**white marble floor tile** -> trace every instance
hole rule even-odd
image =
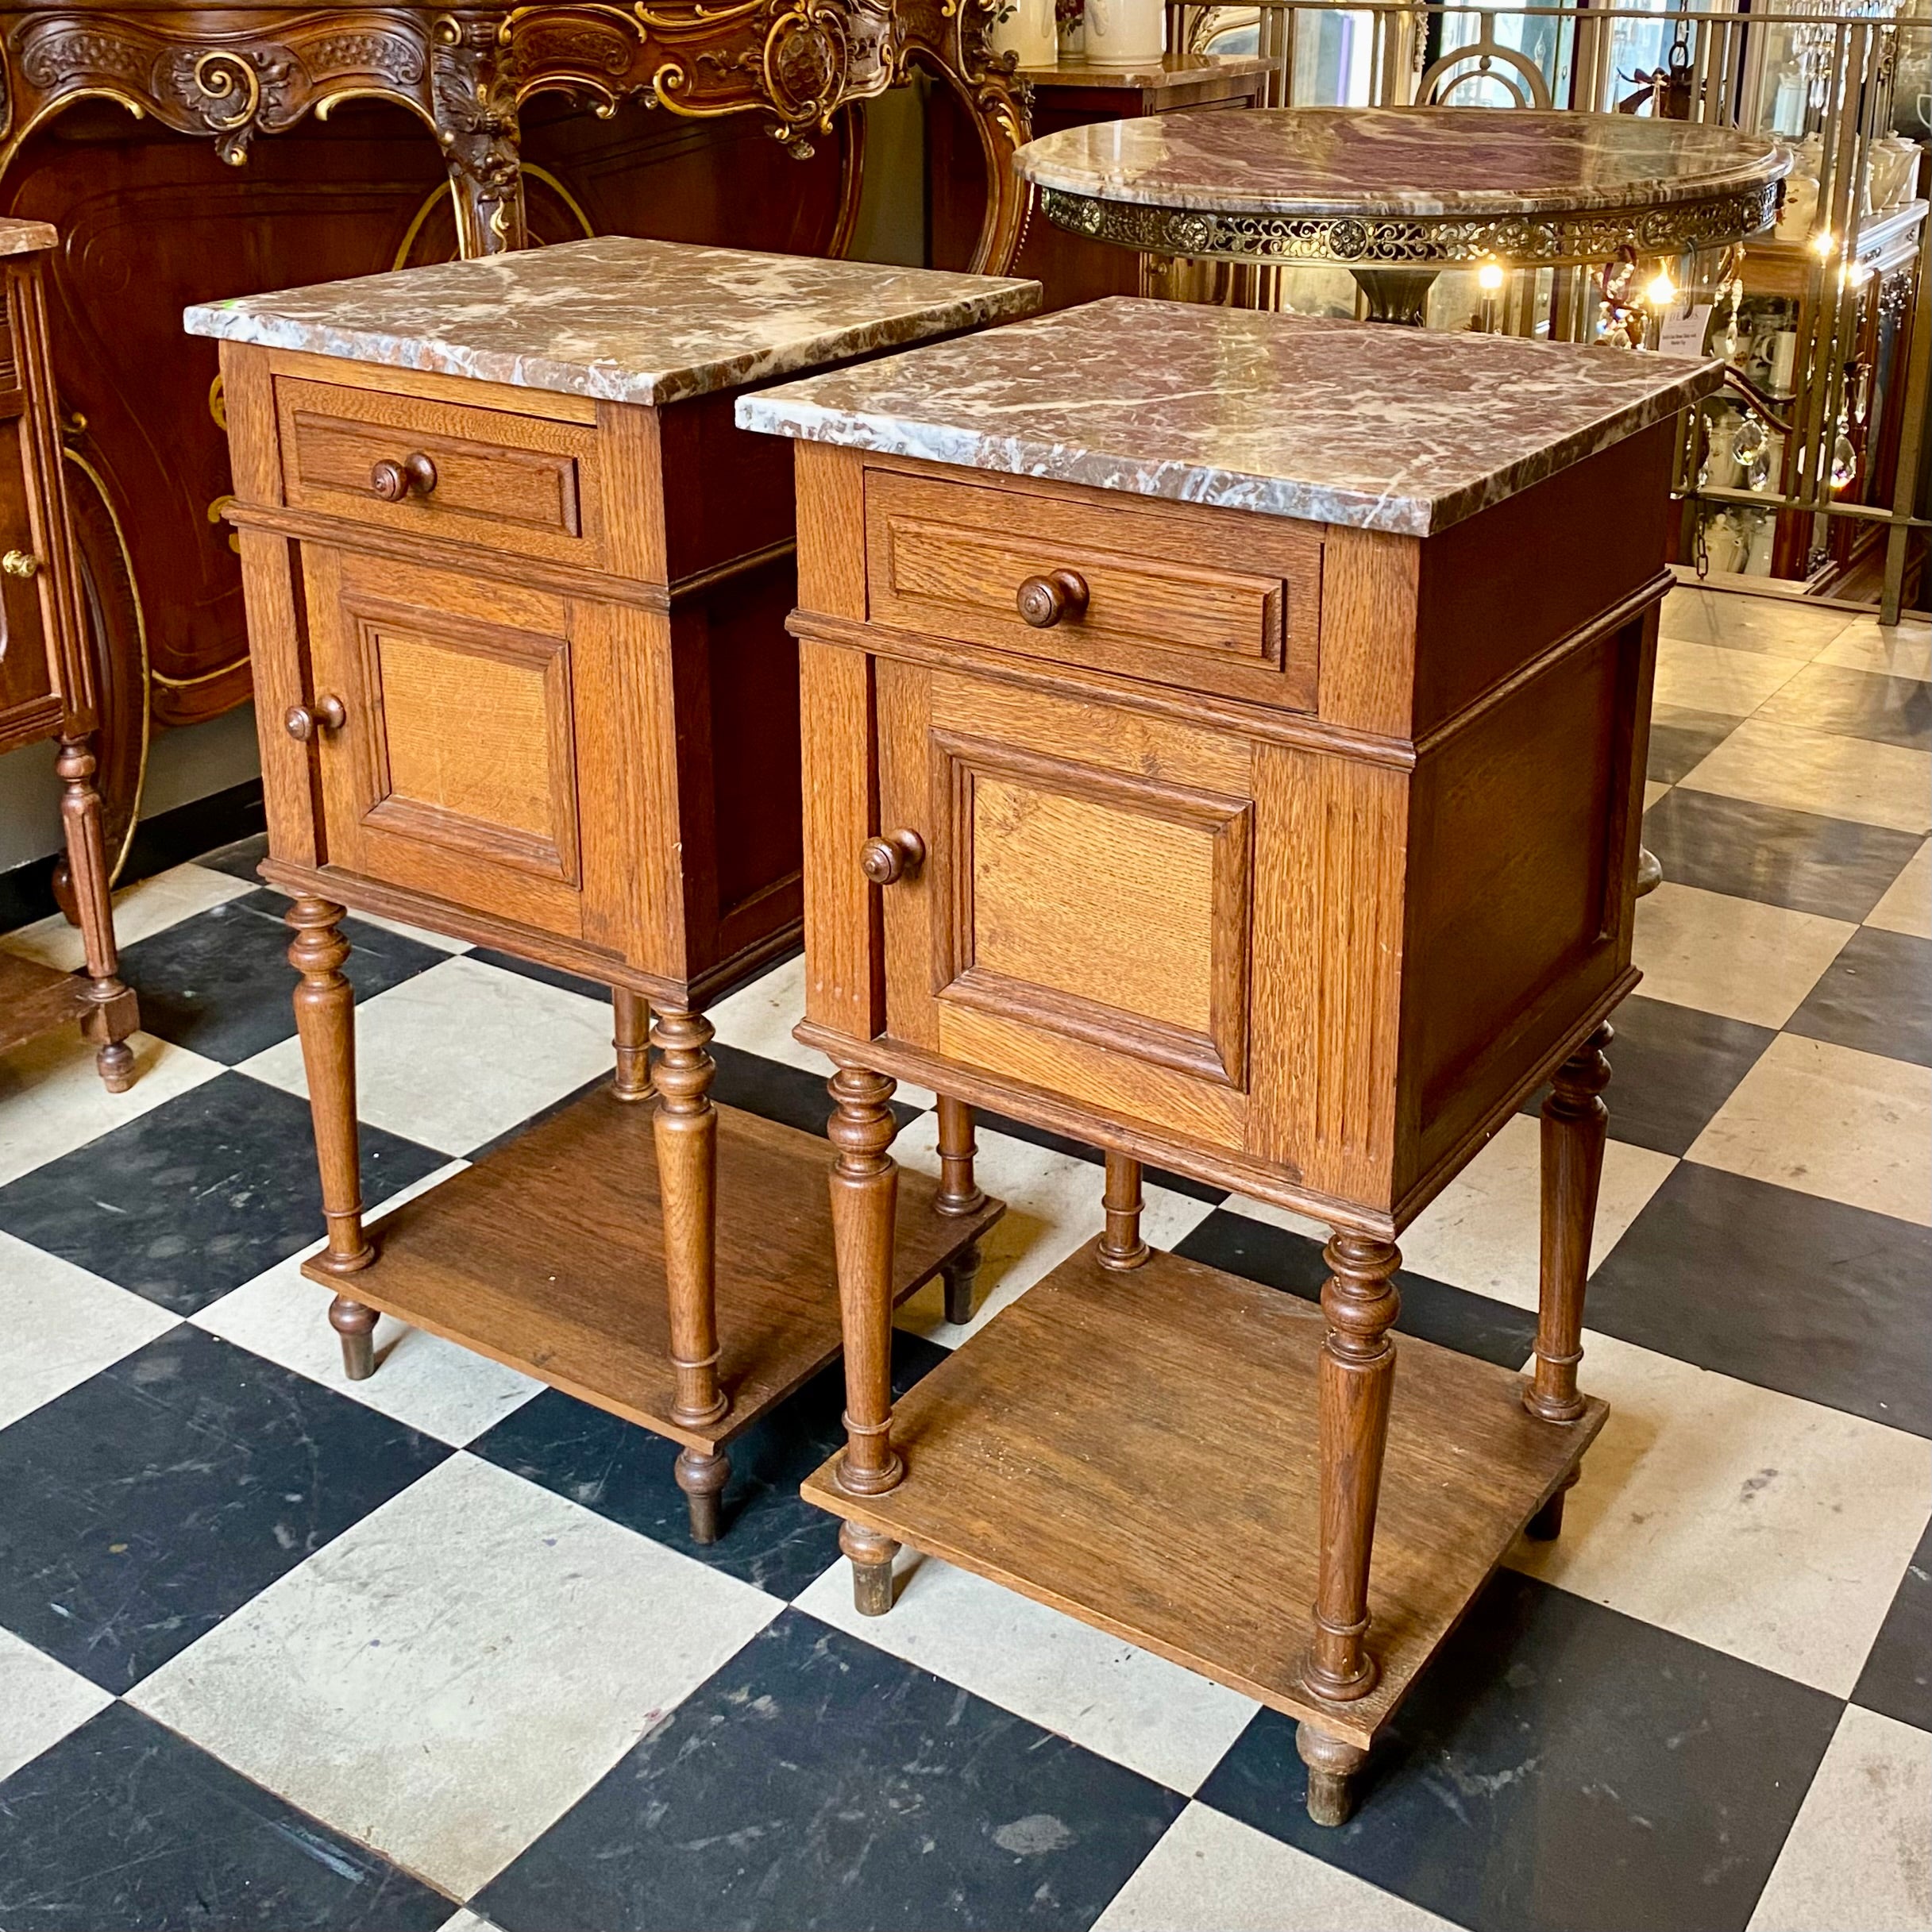
[[[1690,1148],[1687,1159],[1770,1183],[1932,1226],[1932,1069],[1797,1035],[1783,1033],[1775,1039]]]
[[[1213,1769],[1259,1707],[1255,1702],[1174,1664],[962,1570],[903,1548],[897,1560],[898,1597],[889,1617],[861,1618],[852,1607],[850,1566],[841,1560],[795,1599],[797,1606],[843,1630],[1180,1792],[1192,1794]]]
[[[1363,1880],[1197,1802],[1186,1809],[1094,1922],[1094,1932],[1453,1932],[1450,1922]]]
[[[1852,924],[1667,881],[1637,903],[1633,960],[1645,976],[1641,990],[1647,997],[1764,1026],[1782,1027],[1800,1005],[1857,928]]]
[[[1746,719],[1679,782],[1683,788],[1922,834],[1932,830],[1932,753],[1759,719]]]
[[[1518,1539],[1510,1565],[1622,1612],[1840,1696],[1849,1695],[1932,1509],[1932,1442],[1589,1331],[1579,1379],[1587,1392],[1609,1401],[1611,1412],[1566,1503],[1564,1531],[1553,1543]]]
[[[459,1452],[260,1595],[134,1689],[129,1700],[289,1800],[461,1897],[477,1890],[574,1803],[633,1743],[778,1613],[779,1602],[503,1471]]]
[[[1488,1143],[1398,1239],[1405,1267],[1431,1278],[1525,1308],[1537,1306],[1540,1250],[1541,1173],[1539,1122],[1520,1113],[1511,1116]],[[1614,1140],[1607,1146],[1591,1251],[1591,1267],[1598,1267],[1677,1163],[1674,1157]]]
[[[1753,711],[1802,669],[1803,660],[1760,650],[1732,649],[1665,636],[1659,640],[1654,699],[1656,704],[1743,717]]]
[[[390,931],[406,939],[449,954],[461,954],[473,950],[472,942],[356,908],[350,916],[357,921]],[[292,902],[292,896],[272,884],[265,888],[285,902]]]
[[[382,1314],[374,1332],[377,1372],[360,1382],[343,1375],[338,1339],[326,1319],[333,1291],[303,1276],[299,1265],[323,1244],[319,1240],[299,1255],[290,1257],[191,1317],[196,1325],[443,1441],[462,1447],[540,1392],[545,1385],[488,1358]],[[372,1230],[396,1207],[461,1171],[467,1163],[453,1161],[385,1202],[368,1221]]]
[[[1653,781],[1646,781],[1644,797],[1644,810],[1648,811],[1668,793],[1672,788],[1669,785]]]
[[[48,1402],[175,1325],[177,1318],[167,1309],[56,1256],[0,1231],[0,1429]]]
[[[1864,923],[1889,931],[1932,939],[1932,840],[1922,846],[1875,906]]]
[[[706,1011],[719,1040],[727,1045],[828,1078],[835,1070],[833,1062],[823,1054],[795,1040],[792,1030],[804,1016],[805,1000],[805,964],[802,957],[787,962]],[[894,1097],[912,1108],[931,1108],[935,1101],[932,1093],[912,1083],[900,1082]]]
[[[246,895],[256,888],[249,881],[192,863],[177,866],[121,890],[113,896],[116,943],[121,949],[213,907]],[[85,963],[80,932],[58,914],[0,937],[0,947],[65,970],[77,970]]]
[[[451,1155],[465,1155],[607,1070],[612,1063],[610,1010],[600,1002],[463,956],[449,958],[356,1008],[360,1118]],[[242,1070],[295,1094],[307,1096],[299,1042],[291,1037],[243,1063]]]
[[[897,1325],[948,1347],[956,1346],[1102,1229],[1103,1170],[1099,1163],[982,1128],[978,1132],[977,1179],[984,1190],[1006,1203],[1006,1213],[983,1239],[974,1317],[969,1325],[953,1325],[944,1320],[943,1283],[935,1280],[900,1306]],[[1213,1210],[1209,1204],[1166,1189],[1145,1185],[1143,1236],[1155,1247],[1172,1248]],[[908,1126],[893,1143],[893,1155],[906,1166],[937,1177],[937,1113],[927,1113]]]
[[[136,1056],[136,1077],[131,1089],[120,1095],[109,1094],[98,1075],[94,1046],[80,1037],[77,1028],[64,1028],[0,1055],[0,1186],[89,1143],[222,1073],[220,1063],[139,1032],[129,1042]]]
[[[1853,619],[1817,657],[1821,663],[1920,680],[1932,679],[1932,626],[1914,622],[1889,628],[1880,627],[1875,617],[1861,616]]]
[[[114,1700],[110,1695],[5,1629],[0,1628],[0,1781],[56,1743]]]
[[[1749,1932],[1825,1932],[1826,1928],[1857,1928],[1857,1932],[1926,1932],[1932,1915],[1932,1735],[1853,1705],[1846,1708],[1749,1922]]]
[[[438,1932],[496,1932],[490,1922],[465,1907],[457,1913],[438,1928]]]
[[[1663,604],[1660,627],[1661,635],[1713,645],[1781,654],[1807,661],[1820,653],[1853,621],[1853,614],[1795,600],[1726,592],[1694,584],[1681,584],[1668,595]]]

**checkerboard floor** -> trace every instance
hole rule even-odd
[[[277,897],[254,882],[254,847],[225,850],[128,890],[120,927],[145,1017],[137,1085],[114,1099],[65,1036],[0,1058],[0,1923],[9,1932],[161,1932],[173,1926],[700,1932],[702,1928],[1144,1928],[1154,1932],[1425,1928],[1795,1932],[1929,1925],[1932,1451],[1932,634],[1818,610],[1680,590],[1666,610],[1647,826],[1667,881],[1641,909],[1641,990],[1620,1013],[1584,1379],[1614,1407],[1555,1544],[1520,1544],[1404,1709],[1348,1828],[1310,1827],[1289,1724],[1240,1696],[939,1563],[912,1564],[889,1619],[855,1619],[831,1525],[796,1490],[837,1436],[835,1369],[740,1444],[723,1541],[692,1547],[665,1444],[503,1368],[384,1320],[375,1378],[345,1383],[318,1290],[297,1272],[320,1224]],[[596,987],[371,919],[353,921],[368,1196],[393,1204],[607,1070],[608,1004]],[[1402,1329],[1514,1367],[1530,1353],[1537,1254],[1533,1099],[1406,1236]],[[1005,1120],[984,1123],[981,1176],[1011,1206],[987,1248],[981,1323],[1100,1228],[1100,1171],[1088,1152]],[[1270,1208],[1178,1182],[1149,1188],[1150,1238],[1294,1294],[1317,1292],[1319,1231]],[[795,960],[719,1008],[720,1098],[819,1128],[825,1066],[789,1039],[802,980]],[[963,1339],[928,1290],[901,1310],[897,1370],[908,1384]],[[930,1096],[905,1093],[900,1158],[935,1169]],[[64,961],[79,942],[56,924],[0,942]]]

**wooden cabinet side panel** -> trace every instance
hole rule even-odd
[[[1278,746],[1257,745],[1255,754],[1257,870],[1252,976],[1254,1072],[1247,1151],[1296,1169],[1309,1188],[1376,1208],[1391,1204],[1400,1125],[1397,1106],[1409,776],[1399,769]]]
[[[950,892],[951,853],[943,833],[948,803],[933,793],[939,781],[931,750],[932,674],[924,668],[882,658],[876,661],[881,826],[888,831],[904,827],[917,831],[927,845],[926,861],[881,893],[889,1023],[894,1036],[934,1051],[939,1043],[933,998],[936,959],[943,956]]]
[[[806,1013],[811,1021],[859,1040],[870,1039],[883,1029],[885,1011],[884,948],[878,892],[867,881],[860,863],[861,848],[877,829],[877,758],[873,711],[873,661],[866,654],[843,647],[805,642],[800,648],[802,785],[805,820],[804,892],[807,971]]]
[[[863,453],[853,449],[799,440],[794,445],[799,606],[804,610],[862,621],[866,615]]]
[[[265,531],[245,528],[237,533],[255,695],[255,705],[270,851],[283,862],[312,867],[325,861],[327,849],[318,835],[322,812],[313,749],[291,738],[283,722],[290,709],[308,704],[313,696],[303,591],[299,579],[302,554],[299,546]]]

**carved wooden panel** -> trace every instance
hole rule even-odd
[[[56,687],[37,582],[0,570],[0,749],[34,742],[48,735],[59,724],[62,706]],[[17,390],[0,393],[0,553],[33,556],[35,550],[26,491],[21,422],[17,411],[24,400]]]

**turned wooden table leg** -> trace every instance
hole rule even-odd
[[[328,1243],[318,1263],[332,1275],[350,1277],[375,1259],[361,1221],[353,987],[341,970],[351,950],[338,928],[345,908],[319,897],[303,894],[283,915],[295,934],[287,957],[301,977],[294,996],[295,1020],[309,1091]],[[338,1292],[328,1317],[340,1337],[345,1372],[349,1379],[366,1379],[374,1371],[372,1338],[377,1310]]]
[[[1608,1109],[1602,1097],[1611,1075],[1605,1051],[1614,1035],[1606,1022],[1558,1070],[1541,1110],[1541,1221],[1538,1324],[1533,1372],[1523,1389],[1523,1402],[1530,1413],[1549,1421],[1573,1421],[1585,1412],[1577,1379],[1591,1245],[1607,1135]]]
[[[126,1042],[139,1025],[135,993],[119,978],[118,951],[113,927],[110,877],[102,830],[101,798],[94,782],[96,764],[91,733],[61,738],[55,769],[63,785],[60,805],[68,867],[82,936],[91,1005],[83,1022],[84,1033],[96,1043],[97,1070],[109,1093],[128,1091],[134,1078],[134,1055]]]
[[[1333,1737],[1304,1721],[1298,1724],[1296,1738],[1298,1753],[1308,1770],[1306,1807],[1312,1822],[1325,1826],[1338,1826],[1348,1822],[1354,1805],[1350,1780],[1365,1763],[1367,1753],[1359,1747]]]
[[[1366,1646],[1369,1567],[1396,1357],[1390,1327],[1399,1310],[1399,1297],[1390,1279],[1401,1263],[1395,1245],[1345,1231],[1334,1235],[1324,1251],[1331,1272],[1320,1298],[1328,1326],[1319,1362],[1320,1549],[1313,1641],[1303,1666],[1303,1680],[1315,1695],[1332,1701],[1349,1701],[1365,1695],[1376,1682],[1378,1665]]]
[[[1104,1228],[1095,1256],[1102,1267],[1120,1271],[1137,1268],[1148,1259],[1151,1251],[1140,1233],[1140,1219],[1143,1205],[1141,1163],[1132,1156],[1109,1150],[1105,1155]]]
[[[651,1021],[649,1005],[644,996],[625,989],[613,989],[613,1044],[615,1055],[614,1095],[626,1102],[646,1100],[654,1093],[648,1051]]]
[[[836,1151],[829,1185],[844,1349],[846,1446],[837,1465],[837,1482],[846,1493],[860,1497],[883,1494],[901,1481],[904,1465],[891,1443],[892,1272],[898,1171],[888,1151],[897,1128],[889,1103],[895,1082],[861,1067],[841,1067],[829,1083],[835,1108],[827,1132]],[[849,1520],[841,1528],[840,1546],[852,1561],[855,1608],[862,1614],[881,1615],[892,1606],[892,1562],[898,1546],[889,1537]]]
[[[690,1429],[708,1429],[727,1416],[731,1400],[719,1388],[715,1281],[715,1115],[710,1098],[715,1066],[708,1051],[714,1030],[700,1014],[673,1009],[658,1013],[654,1037],[659,1055],[654,1078],[659,1105],[653,1127],[659,1174],[674,1392],[671,1419]],[[692,1538],[701,1544],[715,1541],[719,1531],[719,1498],[731,1472],[728,1456],[685,1448],[677,1456],[673,1475],[688,1501]]]
[[[964,1101],[942,1094],[938,1101],[938,1130],[941,1172],[940,1188],[933,1204],[936,1213],[960,1217],[979,1213],[984,1207],[987,1198],[976,1182],[974,1164],[977,1151],[973,1109]],[[950,1323],[962,1326],[972,1319],[977,1273],[981,1257],[978,1242],[958,1251],[943,1266],[945,1318]]]

